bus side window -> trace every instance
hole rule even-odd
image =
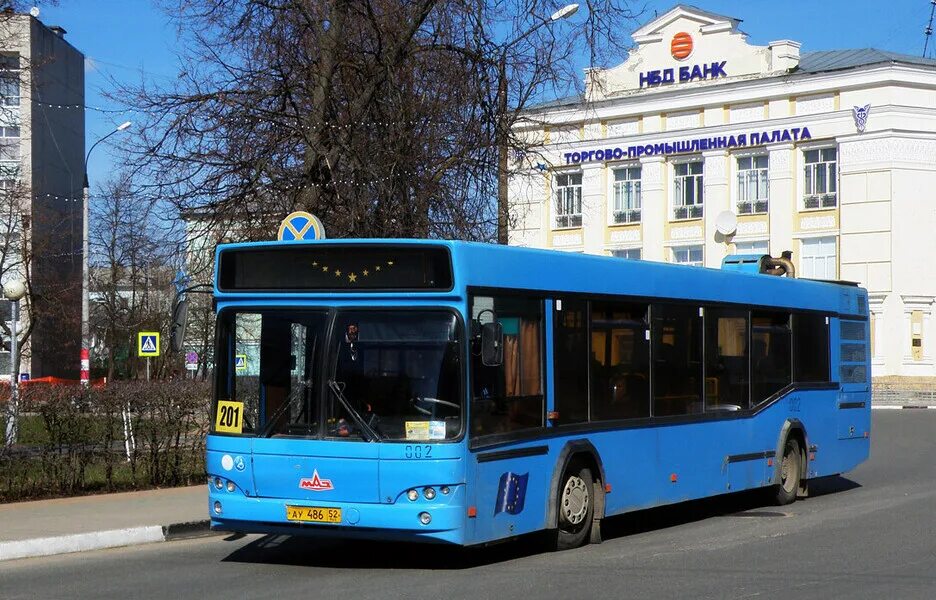
[[[794,380],[798,382],[818,383],[830,381],[830,363],[829,328],[826,315],[806,314],[793,314]]]
[[[652,325],[651,329],[653,368],[652,382],[653,398],[653,416],[694,414],[702,412],[703,372],[702,349],[702,320],[698,306],[692,305],[654,304],[651,309]]]
[[[479,348],[472,348],[471,367],[472,386],[471,431],[476,435],[495,434],[544,426],[544,403],[543,300],[518,296],[491,297],[487,296],[472,297],[471,316],[474,330],[494,318],[502,324],[504,336],[504,353],[502,365],[494,366],[483,365]]]
[[[704,312],[705,334],[705,412],[732,412],[749,408],[749,324],[747,311],[729,308],[707,307]]]
[[[554,351],[555,409],[559,414],[559,424],[581,423],[588,420],[588,341],[587,304],[585,300],[563,299],[556,302],[556,309],[554,313]]]
[[[761,403],[792,382],[790,314],[761,311],[753,311],[752,316],[752,342],[751,351],[752,397],[754,406]]]
[[[650,417],[650,343],[647,338],[647,305],[600,301],[593,301],[591,314],[591,419],[598,420]]]

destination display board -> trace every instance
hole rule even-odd
[[[240,248],[221,251],[219,270],[219,287],[221,291],[285,292],[308,291],[446,291],[452,289],[453,283],[451,259],[447,248],[422,245],[418,246],[382,245],[335,245],[305,244],[300,246]]]

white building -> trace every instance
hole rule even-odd
[[[528,136],[542,142],[540,155],[528,154],[514,162],[510,190],[511,244],[719,267],[724,256],[733,253],[779,253],[792,249],[798,277],[858,281],[870,291],[874,375],[936,376],[936,187],[936,61],[871,49],[800,53],[800,44],[786,39],[758,47],[749,44],[736,19],[680,5],[635,31],[636,47],[621,66],[586,71],[586,95],[563,99],[531,109]],[[732,233],[723,236],[715,227],[720,214]]]

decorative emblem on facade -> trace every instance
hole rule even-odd
[[[864,133],[871,106],[872,105],[868,104],[862,107],[854,106],[853,109],[853,114],[856,128],[859,133]]]
[[[678,60],[683,60],[691,55],[693,48],[693,40],[689,33],[681,32],[674,35],[671,44],[671,53],[673,57]]]

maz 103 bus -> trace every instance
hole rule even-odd
[[[809,479],[844,473],[868,458],[870,443],[869,327],[866,291],[850,283],[801,280],[767,274],[781,258],[729,256],[721,270],[512,247],[444,241],[331,240],[222,245],[217,252],[214,293],[217,311],[216,388],[207,452],[212,528],[225,531],[435,542],[474,546],[545,529],[557,549],[600,541],[600,521],[613,514],[763,487],[782,505],[808,493]]]

